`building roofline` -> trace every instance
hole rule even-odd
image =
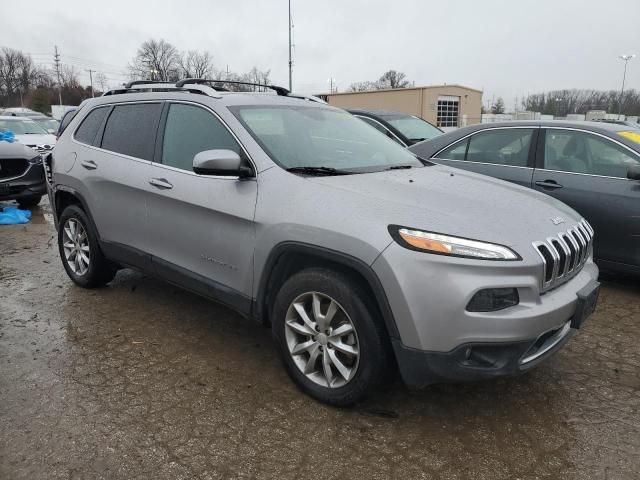
[[[440,85],[429,85],[416,87],[398,88],[391,88],[371,90],[352,92],[344,92],[322,93],[318,95],[330,97],[330,96],[349,95],[357,94],[376,93],[380,92],[401,91],[418,90],[438,88],[454,87],[474,91],[479,93],[483,93],[483,91],[478,89],[473,88],[458,84],[444,84]]]

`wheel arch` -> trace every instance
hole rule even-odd
[[[54,204],[52,207],[56,221],[56,225],[58,225],[58,221],[65,208],[70,205],[77,205],[82,209],[88,218],[95,233],[100,241],[100,235],[86,201],[78,191],[69,187],[62,186],[58,186],[53,195]]]
[[[399,333],[385,292],[379,279],[371,267],[361,260],[350,255],[320,246],[298,242],[282,242],[272,249],[265,263],[259,281],[257,294],[253,310],[253,315],[256,320],[267,325],[270,321],[270,307],[273,303],[274,298],[283,282],[296,272],[312,267],[324,267],[337,270],[347,274],[356,279],[362,281],[362,285],[375,303],[382,318],[388,334],[392,338],[399,338]]]

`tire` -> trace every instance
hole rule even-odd
[[[322,268],[312,268],[297,273],[285,282],[276,296],[271,317],[273,335],[288,374],[301,390],[321,402],[336,406],[347,406],[361,401],[384,380],[392,362],[388,335],[371,300],[355,280],[342,273]],[[323,327],[331,308],[335,311],[328,325]],[[310,322],[305,322],[300,307]],[[320,316],[313,310],[318,304]],[[329,375],[327,375],[325,360],[329,365]]]
[[[31,196],[22,198],[17,200],[18,206],[24,209],[27,208],[32,208],[36,206],[40,203],[42,197],[41,195],[37,195],[35,196]]]
[[[103,286],[112,280],[117,272],[117,266],[105,258],[100,249],[95,230],[84,211],[78,205],[70,205],[65,208],[59,219],[58,243],[60,256],[66,272],[73,282],[84,288],[93,288]],[[77,243],[73,239],[73,232],[78,232]],[[73,250],[76,254],[70,254],[69,249]],[[74,261],[78,257],[78,264]]]

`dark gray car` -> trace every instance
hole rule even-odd
[[[436,162],[510,181],[549,194],[574,208],[589,221],[597,233],[594,254],[602,267],[613,270],[640,274],[640,134],[627,126],[597,122],[531,121],[473,125],[409,147],[413,152],[426,159],[432,159]]]

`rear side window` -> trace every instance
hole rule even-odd
[[[77,130],[76,130],[74,138],[79,142],[90,145],[94,145],[97,134],[108,111],[108,107],[101,107],[93,110],[86,116]]]
[[[102,139],[101,148],[137,158],[151,161],[153,159],[156,131],[162,107],[161,103],[144,103],[142,104],[131,104],[115,106],[107,121]]]
[[[192,171],[194,157],[197,153],[208,150],[221,149],[232,150],[240,155],[240,149],[238,144],[223,124],[211,113],[197,106],[180,104],[172,104],[168,112],[163,142],[162,164],[185,170]]]

